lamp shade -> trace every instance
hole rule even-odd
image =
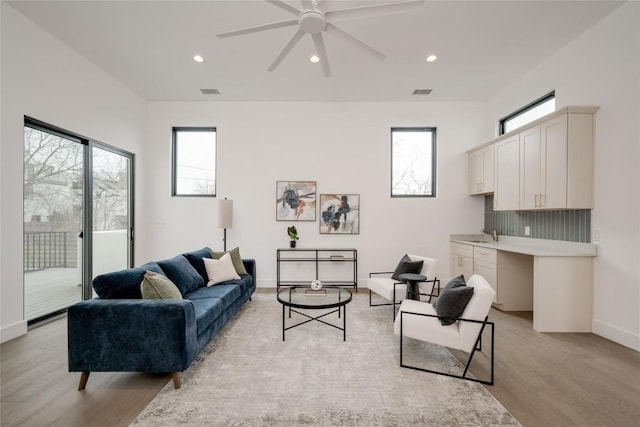
[[[218,218],[219,228],[232,228],[233,222],[233,200],[232,200],[226,198],[218,201]]]

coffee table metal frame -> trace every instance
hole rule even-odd
[[[350,290],[338,287],[329,287],[323,288],[328,293],[334,294],[338,291],[338,301],[326,302],[325,296],[307,296],[306,301],[317,301],[317,303],[310,304],[297,301],[292,301],[292,293],[297,292],[303,292],[311,288],[307,286],[295,286],[282,289],[277,293],[277,299],[282,305],[283,310],[282,329],[282,338],[285,342],[285,332],[290,329],[297,327],[315,320],[319,322],[337,329],[343,331],[343,341],[346,341],[346,306],[352,299],[352,294]],[[292,312],[300,314],[308,319],[288,327],[286,325],[286,308],[289,307],[289,319]],[[333,324],[324,321],[322,318],[337,312],[338,318],[342,317],[343,321],[342,328]],[[335,308],[336,309],[315,317],[294,309],[314,310]],[[341,299],[344,293],[345,298]],[[323,298],[325,303],[323,304]]]

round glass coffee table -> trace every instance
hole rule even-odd
[[[307,286],[293,286],[295,287],[284,288],[279,291],[277,295],[277,300],[282,304],[283,310],[283,319],[282,323],[283,341],[285,340],[285,331],[312,321],[317,321],[324,324],[343,331],[343,340],[346,341],[346,306],[352,299],[352,293],[347,289],[336,287],[331,287],[323,288],[319,291],[313,291]],[[286,308],[289,307],[289,319],[292,312],[299,314],[308,319],[288,327],[286,325]],[[338,318],[342,317],[343,321],[342,327],[336,326],[321,319],[336,312],[338,313]],[[331,309],[335,309],[314,317],[295,309],[313,310]]]

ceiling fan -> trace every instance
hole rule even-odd
[[[425,0],[404,1],[395,3],[364,6],[333,10],[324,10],[322,0],[300,0],[302,8],[296,7],[284,0],[264,0],[267,2],[297,16],[297,18],[288,20],[275,22],[217,34],[221,38],[247,34],[281,27],[298,26],[297,30],[292,37],[269,67],[268,71],[274,71],[276,68],[306,33],[311,35],[325,77],[329,77],[331,73],[322,33],[326,32],[334,35],[361,48],[378,59],[385,59],[385,55],[379,51],[333,24],[334,20],[361,18],[408,12],[422,8]]]

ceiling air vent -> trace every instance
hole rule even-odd
[[[215,89],[200,89],[202,93],[202,94],[207,95],[215,95],[220,94],[219,90]]]
[[[415,95],[429,95],[432,91],[432,89],[415,89],[412,94]]]

